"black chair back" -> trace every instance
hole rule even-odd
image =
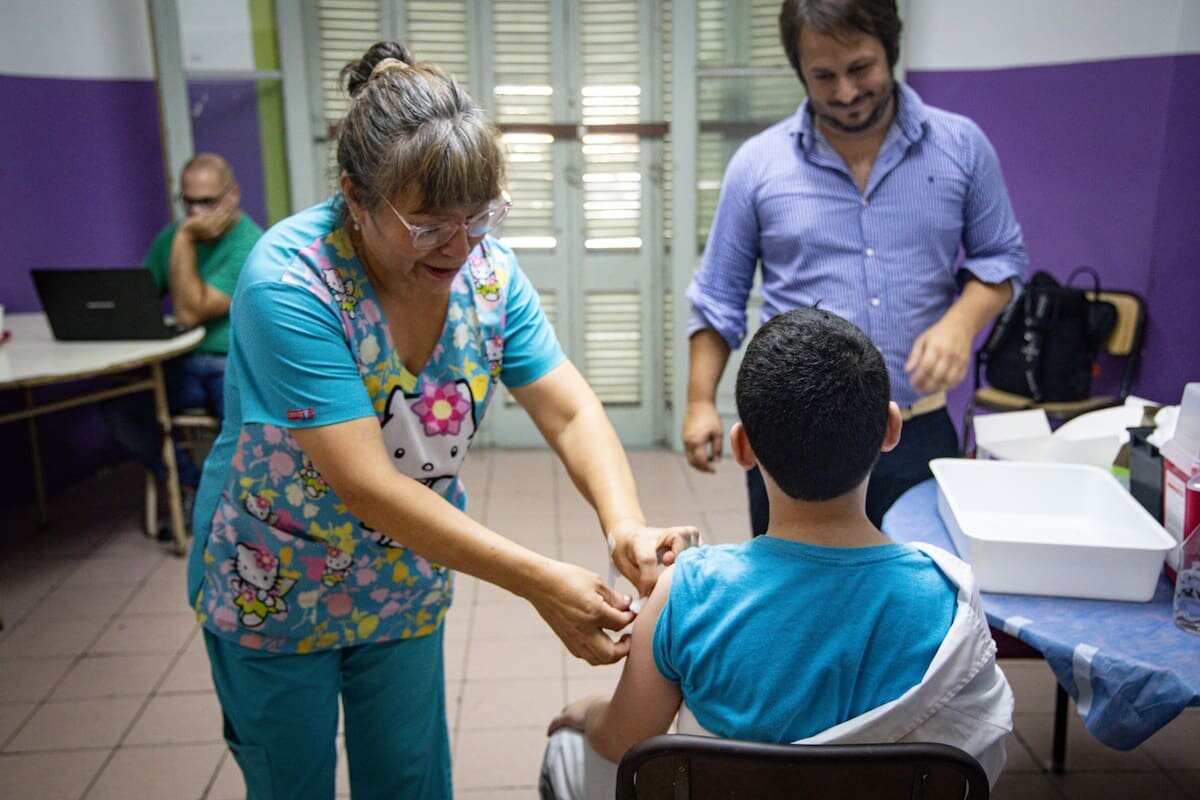
[[[930,743],[815,745],[769,744],[687,735],[659,735],[644,740],[628,750],[617,767],[617,800],[703,800],[707,798],[822,798],[886,800],[939,800],[986,800],[990,793],[986,773],[970,755],[952,746]]]

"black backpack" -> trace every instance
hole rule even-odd
[[[1112,303],[1098,300],[1100,289],[1099,275],[1091,267],[1080,267],[1072,273],[1063,287],[1051,275],[1040,271],[1035,273],[1021,294],[998,318],[980,354],[979,360],[984,368],[988,384],[998,389],[1031,398],[1036,402],[1058,402],[1082,400],[1089,397],[1096,354],[1116,323],[1117,309]],[[1091,274],[1094,289],[1073,288],[1071,284],[1079,274]]]

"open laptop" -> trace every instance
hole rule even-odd
[[[31,269],[31,275],[55,339],[65,341],[168,339],[178,335],[186,329],[169,322],[163,316],[160,296],[149,271],[140,267],[128,268],[99,268]]]

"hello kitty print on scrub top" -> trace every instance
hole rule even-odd
[[[513,387],[529,383],[559,364],[564,357],[532,289],[510,251],[489,237],[474,249],[452,285],[444,330],[426,366],[414,376],[400,362],[370,283],[340,224],[337,198],[285,221],[268,232],[247,262],[232,305],[233,330],[226,382],[231,387],[225,425],[206,466],[197,507],[196,543],[189,571],[189,588],[199,619],[215,634],[253,648],[292,654],[425,635],[436,631],[452,598],[452,574],[402,546],[403,531],[375,531],[349,514],[334,491],[292,438],[289,429],[375,416],[395,468],[463,509],[467,498],[458,473],[500,380]]]

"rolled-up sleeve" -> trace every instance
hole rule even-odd
[[[689,337],[699,330],[709,328],[720,334],[733,350],[739,347],[747,329],[746,307],[760,254],[758,217],[755,206],[756,170],[745,144],[734,156],[727,168],[708,240],[700,264],[686,292],[686,297],[691,302],[687,331]]]
[[[1014,281],[1014,295],[1025,282],[1028,270],[1028,257],[1003,178],[996,152],[984,133],[972,123],[970,127],[974,159],[972,178],[965,201],[964,213],[965,221],[963,240],[965,257],[961,267],[985,283],[994,284],[1009,280]]]

